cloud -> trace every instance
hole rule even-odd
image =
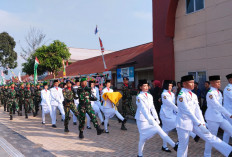
[[[152,13],[150,12],[134,12],[133,14],[135,18],[137,18],[148,21],[152,21]]]

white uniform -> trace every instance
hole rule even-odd
[[[224,108],[228,110],[227,111],[232,115],[232,84],[228,84],[225,88],[223,94],[224,92],[223,96],[224,94]],[[229,140],[231,135],[229,133],[225,132],[224,131],[223,140],[224,141],[227,143],[229,143]],[[228,120],[230,123],[231,125],[232,123],[232,119],[230,118],[228,118]]]
[[[64,97],[63,96],[62,89],[58,87],[56,87],[58,88],[54,87],[50,89],[51,98],[51,102],[50,105],[51,103],[52,113],[52,124],[55,125],[56,123],[56,111],[57,107],[58,107],[62,116],[63,121],[65,118],[65,114],[63,106]]]
[[[207,122],[208,126],[208,128],[213,135],[217,136],[218,131],[219,127],[229,134],[231,137],[232,135],[232,126],[226,118],[226,116],[229,120],[231,115],[222,105],[222,96],[221,92],[217,89],[213,87],[212,86],[206,96],[207,103],[207,107],[208,107],[205,114],[205,118]],[[211,150],[212,148],[210,144],[206,142],[205,147],[205,153],[204,151],[205,156],[211,156]]]
[[[102,110],[104,114],[105,118],[104,125],[106,131],[108,131],[107,127],[109,118],[112,118],[116,113],[116,115],[119,119],[123,121],[124,119],[122,115],[115,109],[115,105],[108,99],[105,101],[102,97],[103,103],[103,105]],[[103,93],[112,92],[113,92],[113,90],[109,88],[104,88],[102,91],[102,93],[101,97],[105,94]]]
[[[215,148],[224,155],[227,156],[229,155],[232,149],[232,147],[227,144],[209,132],[207,130],[202,124],[205,124],[205,122],[201,111],[199,107],[198,100],[197,96],[188,89],[184,88],[182,88],[179,94],[177,99],[178,111],[176,122],[177,131],[179,143],[177,154],[177,157],[187,157],[188,147],[189,137],[191,130],[195,133],[202,139],[209,143],[209,144]],[[197,125],[201,124],[200,127]]]
[[[75,122],[77,122],[77,118],[71,110],[70,111],[73,117],[73,122],[77,123]],[[79,99],[74,99],[74,103],[76,106],[78,110],[79,100]],[[74,86],[73,87],[73,88],[77,88],[81,87],[76,85]],[[78,97],[77,93],[76,96]]]
[[[168,90],[164,90],[161,95],[162,100],[162,104],[160,112],[160,117],[162,121],[162,127],[163,131],[167,134],[172,130],[176,128],[176,118],[178,110],[178,108],[175,104],[175,94],[171,92],[170,91],[170,94]],[[163,148],[166,148],[167,146],[167,142],[163,140]],[[194,139],[196,136],[195,134],[191,132],[190,134]]]
[[[99,94],[99,89],[96,87],[95,87],[91,89],[93,96],[95,96],[97,99],[97,101],[91,101],[91,105],[95,113],[95,116],[96,114],[99,118],[102,124],[103,120],[103,118],[100,108],[101,106]],[[91,120],[88,114],[87,115],[87,126],[90,127],[90,120]]]
[[[156,111],[153,104],[153,98],[151,94],[143,92],[140,92],[140,93],[136,98],[137,109],[135,117],[139,133],[140,133],[140,136],[138,148],[138,155],[141,156],[142,156],[143,148],[146,141],[147,140],[154,136],[157,132],[163,140],[167,142],[173,147],[175,147],[175,144],[167,134],[163,131],[159,125],[159,119]]]
[[[51,107],[50,103],[51,99],[50,91],[48,90],[43,89],[41,92],[41,100],[42,98],[40,106],[41,105],[42,107],[42,123],[45,123],[45,114],[48,114],[49,112],[51,118],[52,116]]]

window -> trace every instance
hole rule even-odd
[[[206,80],[206,72],[205,71],[202,71],[198,72],[188,72],[189,75],[193,75],[195,79],[196,82],[198,82],[198,87],[201,91],[202,90],[205,88],[204,85],[204,84]]]
[[[195,12],[204,8],[204,0],[186,0],[186,13],[188,14],[194,12]]]

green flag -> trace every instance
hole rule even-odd
[[[38,80],[37,72],[37,68],[39,64],[39,61],[37,57],[35,58],[34,71],[34,83],[37,84]]]

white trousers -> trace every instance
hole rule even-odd
[[[174,130],[175,128],[176,130],[176,116],[175,116],[172,118],[168,118],[161,114],[160,116],[162,123],[162,130],[168,135],[170,131]],[[190,136],[193,138],[197,137],[195,136],[197,135],[192,132],[190,132]],[[163,141],[163,147],[165,148],[167,147],[167,143],[164,139]]]
[[[220,139],[214,135],[210,133],[208,134],[203,134],[201,130],[200,130],[198,126],[194,125],[193,128],[193,132],[206,142],[207,142],[213,147],[216,149],[225,156],[228,156],[232,150],[232,147],[224,142]],[[177,153],[177,157],[187,157],[188,149],[188,145],[190,133],[191,131],[180,129],[182,128],[176,128],[177,130],[178,137],[179,143]]]
[[[105,114],[104,127],[107,132],[108,130],[108,122],[110,118],[111,117],[106,115],[108,114]],[[116,109],[114,112],[118,118],[122,121],[124,120],[124,118]],[[104,109],[103,111],[105,111]]]
[[[98,105],[96,103],[93,107],[93,109],[95,113],[96,116],[98,116],[102,124],[103,120],[104,122],[102,114]],[[88,114],[86,114],[87,120],[87,126],[91,127],[90,126],[90,120],[91,120]]]
[[[56,110],[58,106],[58,110],[59,109],[62,116],[63,121],[65,118],[65,114],[64,109],[62,104],[62,106],[60,105],[57,106],[51,105],[52,117],[52,124],[55,125],[56,123]]]
[[[232,126],[229,122],[229,121],[225,119],[224,118],[222,122],[219,122],[207,121],[209,131],[214,135],[217,136],[218,131],[219,127],[229,134],[231,137],[232,135]],[[211,157],[211,153],[212,147],[207,141],[205,144],[205,149],[204,153],[205,157]]]
[[[229,142],[231,135],[231,134],[225,131],[224,132],[223,137],[223,141],[227,143],[229,143]],[[232,125],[232,119],[230,118],[228,118],[228,122]]]
[[[173,147],[175,147],[175,143],[174,142],[161,128],[157,123],[153,126],[154,125],[148,125],[150,124],[146,121],[140,121],[138,120],[136,121],[138,129],[140,134],[138,148],[138,154],[139,156],[143,156],[143,151],[145,143],[145,142],[156,134],[158,133],[161,138],[168,143]]]
[[[42,105],[42,122],[45,123],[45,114],[48,114],[49,112],[51,119],[52,117],[52,111],[51,113],[52,110],[50,105]]]

